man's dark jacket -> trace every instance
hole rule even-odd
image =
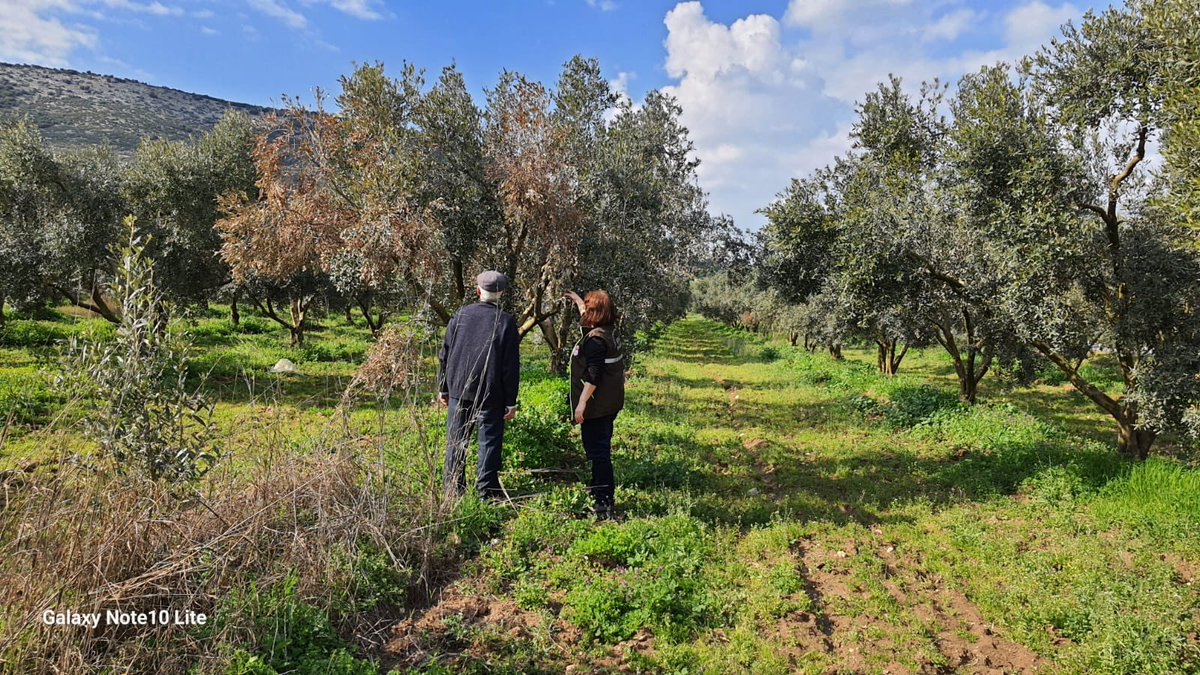
[[[446,328],[444,343],[439,353],[438,391],[456,399],[475,402],[485,408],[516,406],[520,374],[518,326],[512,316],[491,303],[478,302],[462,308],[452,317]]]

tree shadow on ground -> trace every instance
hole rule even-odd
[[[1112,443],[1115,438],[1115,426],[1111,419],[1099,411],[1090,400],[1071,387],[1021,387],[994,394],[995,398],[1008,401],[1031,413],[1035,411],[1038,416],[1062,427],[1072,434],[1105,443]]]
[[[706,442],[698,440],[689,423],[678,428],[641,432],[622,440],[615,459],[619,484],[646,493],[637,502],[653,510],[669,509],[672,504],[689,503],[692,514],[712,523],[747,527],[766,523],[777,517],[868,525],[907,519],[902,513],[906,505],[923,504],[938,508],[1016,494],[1024,482],[1053,467],[1063,470],[1083,487],[1098,488],[1124,471],[1127,463],[1105,446],[1083,445],[1074,448],[1069,440],[1042,441],[996,449],[953,447],[939,441],[917,440],[902,430],[891,432],[880,426],[844,424],[844,433],[825,438],[806,450],[803,441],[782,443],[752,439]],[[792,414],[810,417],[809,422],[830,431],[829,405],[795,406]],[[767,423],[778,424],[778,412],[767,407],[761,414]]]
[[[197,385],[202,383],[203,391],[218,403],[233,404],[250,404],[270,401],[298,407],[329,408],[339,404],[351,378],[344,375],[303,373],[282,375],[269,373],[245,373],[238,375],[210,375],[197,380]]]

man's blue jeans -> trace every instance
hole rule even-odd
[[[499,479],[502,457],[502,449],[505,423],[503,417],[506,410],[501,406],[481,406],[475,402],[450,398],[448,405],[447,438],[444,477],[444,488],[447,494],[464,495],[466,486],[465,479],[466,452],[472,436],[478,428],[478,464],[476,486],[480,497],[501,497],[503,493]]]

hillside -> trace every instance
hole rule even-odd
[[[107,142],[120,152],[131,152],[143,137],[183,139],[211,128],[229,108],[240,110],[254,116],[265,114],[269,109],[176,90],[112,76],[69,70],[0,63],[0,118],[12,115],[27,116],[34,121],[47,141],[56,147],[71,148]]]

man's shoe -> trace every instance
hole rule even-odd
[[[594,506],[594,515],[597,520],[615,520],[617,517],[614,502],[606,500],[598,500]]]
[[[480,494],[480,500],[488,504],[499,504],[508,503],[510,500],[509,496],[503,491],[486,491]]]

